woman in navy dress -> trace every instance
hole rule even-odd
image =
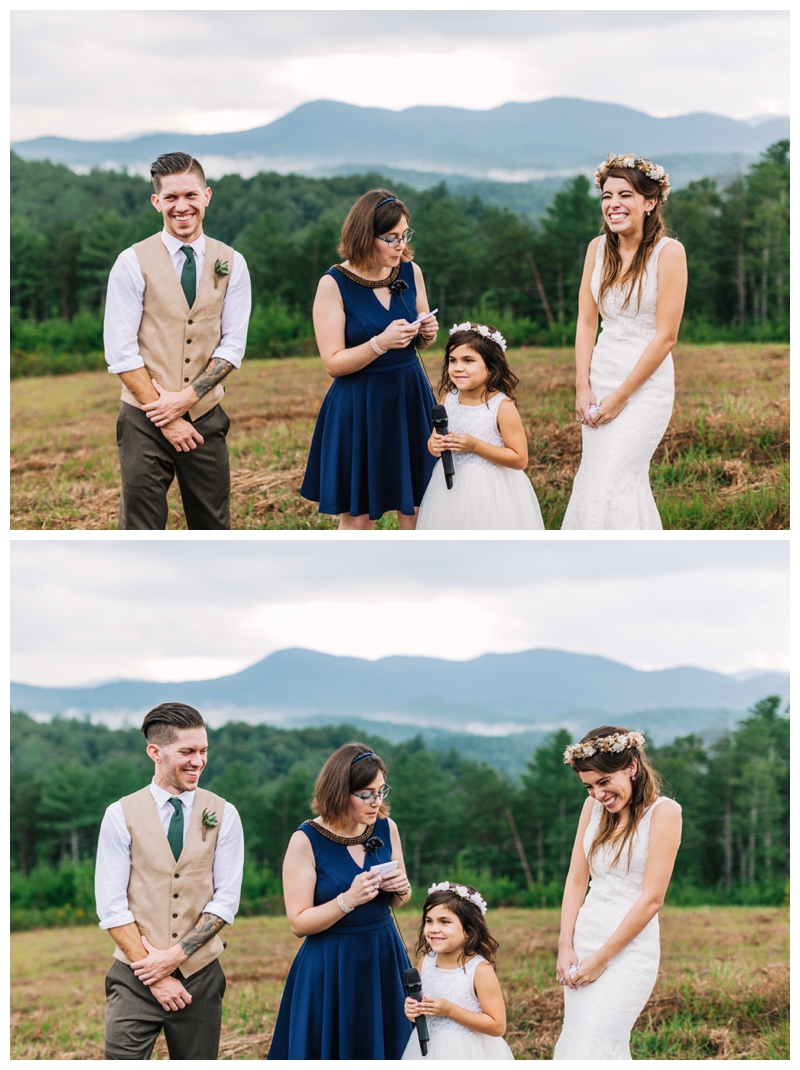
[[[433,316],[418,323],[417,316],[430,310],[421,271],[412,261],[408,209],[387,190],[372,190],[357,200],[344,223],[339,251],[346,261],[331,268],[320,280],[313,311],[316,337],[323,364],[334,381],[320,409],[300,494],[319,503],[319,512],[340,515],[339,529],[368,530],[385,513],[396,509],[401,529],[414,529],[417,511],[434,467],[426,446],[432,427],[430,411],[436,402],[414,347],[426,347],[434,341],[439,324]]]
[[[388,818],[386,768],[381,759],[362,744],[352,743],[339,748],[326,763],[317,780],[312,808],[320,817],[304,822],[291,838],[284,861],[283,879],[287,916],[294,935],[305,938],[288,974],[268,1059],[354,1060],[401,1059],[412,1028],[404,1013],[403,973],[411,964],[389,908],[406,900],[410,893],[396,824]],[[383,877],[370,872],[371,867],[396,859],[398,868]]]

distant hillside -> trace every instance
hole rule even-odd
[[[646,673],[605,658],[541,649],[512,654],[490,654],[465,662],[413,657],[391,657],[373,661],[328,655],[299,648],[276,652],[240,673],[212,680],[171,683],[121,681],[88,688],[42,688],[12,683],[11,706],[32,715],[79,714],[116,726],[161,702],[176,699],[199,707],[215,726],[233,719],[289,727],[357,720],[375,725],[388,724],[463,733],[500,735],[523,730],[547,731],[563,726],[577,733],[599,720],[618,721],[634,714],[662,739],[693,731],[716,731],[767,695],[775,694],[788,701],[788,673],[763,673],[742,679],[688,666]]]
[[[552,98],[532,103],[510,103],[485,111],[440,107],[414,107],[399,111],[361,107],[325,100],[305,104],[266,126],[240,132],[205,135],[155,133],[123,141],[80,141],[47,136],[11,145],[23,159],[49,159],[77,169],[104,167],[142,172],[158,154],[180,148],[202,158],[213,175],[225,169],[250,175],[258,171],[296,172],[306,174],[391,169],[409,172],[456,174],[479,179],[521,181],[574,173],[592,167],[610,151],[631,151],[672,161],[671,166],[680,168],[684,157],[695,157],[691,168],[704,174],[724,173],[755,159],[767,146],[790,135],[788,118],[773,118],[756,125],[702,112],[671,118],[657,118],[624,106],[567,98]]]

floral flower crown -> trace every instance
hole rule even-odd
[[[632,747],[643,748],[645,744],[645,737],[641,732],[632,731],[627,733],[617,733],[604,737],[591,739],[582,743],[567,746],[563,757],[564,764],[573,764],[577,760],[590,757],[598,752],[605,753],[619,753]]]
[[[443,890],[447,890],[455,893],[462,898],[468,900],[477,906],[484,916],[487,910],[487,906],[486,902],[478,892],[470,892],[466,886],[460,885],[455,885],[445,881],[440,883],[431,885],[426,894],[430,895],[436,891]]]
[[[454,324],[449,333],[451,336],[455,333],[465,331],[472,331],[497,343],[505,354],[507,347],[507,343],[504,337],[497,331],[491,331],[488,326],[480,324],[474,324],[467,320],[466,322],[458,324]]]
[[[608,154],[606,161],[598,166],[595,172],[595,184],[598,188],[602,188],[602,183],[609,169],[614,168],[637,168],[651,179],[657,182],[660,188],[662,203],[666,201],[669,195],[670,189],[669,177],[664,168],[642,157],[636,157],[632,154]]]

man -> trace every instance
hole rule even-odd
[[[226,923],[232,925],[239,903],[244,852],[242,825],[235,807],[197,784],[207,760],[207,734],[199,711],[178,702],[158,706],[145,716],[142,728],[156,773],[151,784],[111,805],[106,811],[99,835],[95,888],[100,927],[108,930],[117,945],[106,981],[105,1059],[149,1059],[162,1026],[171,1059],[217,1059],[225,978],[217,959],[225,946],[217,935]]]
[[[122,480],[119,529],[164,530],[168,518],[167,492],[176,474],[189,529],[230,529],[230,477],[226,436],[230,422],[220,404],[224,391],[220,381],[243,359],[251,303],[249,274],[243,257],[227,245],[203,235],[202,223],[211,195],[200,163],[185,153],[161,155],[150,168],[155,190],[150,200],[164,219],[163,231],[123,251],[110,272],[104,323],[104,345],[109,371],[121,376],[123,402],[116,429]]]

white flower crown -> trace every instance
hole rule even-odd
[[[472,331],[497,343],[505,353],[507,346],[505,338],[497,331],[492,332],[488,326],[481,324],[474,324],[469,321],[459,324],[454,324],[449,333],[451,336],[455,333],[465,331]]]
[[[669,195],[670,189],[669,177],[664,168],[642,157],[637,157],[632,154],[608,154],[606,161],[599,165],[595,172],[595,184],[598,188],[602,188],[602,182],[610,168],[637,168],[651,179],[657,182],[660,188],[662,203],[666,201]]]
[[[574,764],[575,760],[593,756],[596,752],[607,753],[620,753],[624,750],[634,747],[643,748],[645,744],[645,737],[641,732],[633,731],[626,733],[616,733],[608,736],[591,739],[585,742],[567,746],[563,757],[564,764]]]
[[[446,890],[454,892],[460,897],[468,900],[475,904],[480,910],[484,916],[487,910],[487,903],[477,891],[471,893],[467,887],[462,885],[454,885],[449,882],[445,881],[430,886],[426,894],[429,895],[436,891],[442,890]]]

